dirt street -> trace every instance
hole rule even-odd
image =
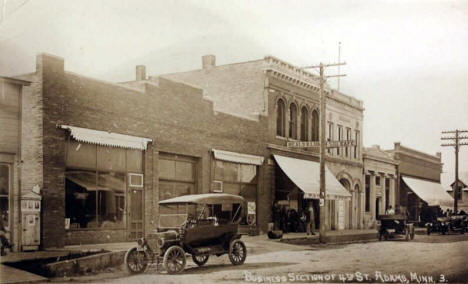
[[[212,257],[204,267],[197,267],[189,257],[186,269],[182,275],[168,275],[153,268],[149,268],[144,274],[131,276],[126,273],[124,269],[92,276],[86,276],[73,279],[55,279],[54,282],[61,282],[65,280],[77,282],[138,283],[283,283],[339,282],[416,283],[441,282],[468,282],[468,265],[466,264],[468,252],[468,235],[450,235],[446,236],[434,235],[417,235],[413,241],[396,240],[383,242],[374,242],[343,245],[326,245],[298,246],[282,244],[262,239],[247,243],[251,248],[245,264],[240,266],[231,266],[227,256],[218,257]]]

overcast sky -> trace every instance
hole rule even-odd
[[[341,91],[364,101],[364,145],[369,146],[377,144],[384,148],[393,148],[394,141],[399,141],[404,145],[432,154],[441,150],[444,164],[443,184],[447,185],[454,177],[454,152],[452,148],[440,146],[441,130],[468,129],[468,1],[214,1],[174,1],[84,0],[80,1],[24,0],[0,0],[0,5],[6,2],[4,9],[5,16],[0,23],[0,75],[8,76],[34,71],[36,53],[45,52],[64,57],[66,70],[109,81],[125,81],[134,79],[134,65],[145,64],[149,75],[196,69],[201,67],[201,55],[214,54],[217,58],[217,65],[262,58],[266,55],[272,55],[299,66],[338,61],[338,42],[342,42],[342,58],[348,64],[340,70],[348,75],[341,82]],[[460,150],[460,170],[468,171],[468,145]],[[336,86],[336,81],[330,81],[330,85]]]

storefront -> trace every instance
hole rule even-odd
[[[70,243],[75,243],[77,238],[105,235],[110,236],[115,240],[131,240],[142,236],[144,220],[144,182],[143,153],[150,139],[69,126],[62,124],[61,128],[70,130],[69,138],[66,142],[65,167],[65,229]]]
[[[279,172],[276,175],[276,185],[275,202],[281,206],[287,206],[287,209],[296,211],[299,216],[300,216],[304,208],[310,204],[314,207],[316,226],[320,226],[319,221],[320,177],[320,165],[318,162],[287,157],[279,155],[273,155],[278,167]],[[345,229],[345,221],[346,217],[345,202],[349,202],[351,195],[336,178],[329,169],[325,166],[326,192],[326,200],[328,208],[327,230],[340,230]]]
[[[408,193],[408,204],[407,208],[410,220],[412,221],[421,222],[421,215],[423,207],[430,206],[438,206],[444,211],[448,208],[453,208],[453,199],[439,183],[410,177],[402,176],[402,186]]]
[[[245,231],[249,227],[257,227],[258,205],[259,168],[263,164],[264,158],[259,156],[250,155],[220,150],[213,149],[212,170],[212,186],[211,190],[214,192],[222,192],[241,196],[246,200],[247,206],[247,216],[241,222],[241,231]]]

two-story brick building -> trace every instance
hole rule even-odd
[[[203,57],[204,68],[194,71],[147,78],[144,66],[137,66],[136,80],[117,84],[93,79],[67,71],[63,58],[42,54],[37,57],[35,72],[16,77],[18,81],[30,81],[31,85],[22,88],[29,101],[23,104],[22,119],[27,121],[22,131],[21,144],[22,160],[21,195],[37,185],[41,188],[42,200],[41,223],[41,243],[44,248],[72,244],[127,240],[134,239],[154,229],[158,222],[158,201],[183,194],[221,191],[244,196],[249,204],[249,213],[256,215],[251,224],[260,232],[266,232],[271,215],[273,201],[278,201],[300,211],[308,200],[318,207],[319,174],[317,149],[287,148],[287,141],[317,141],[319,130],[318,87],[316,76],[273,57],[243,63],[215,66],[213,57]],[[363,196],[361,141],[362,133],[362,102],[327,88],[327,135],[330,140],[356,139],[358,145],[327,151],[327,185],[329,209],[328,229],[359,228],[362,220],[361,208]],[[13,237],[13,241],[20,246],[19,237]],[[18,224],[11,231],[20,233]]]
[[[272,195],[264,205],[271,204],[276,201],[300,212],[308,201],[312,202],[318,213],[319,185],[318,148],[287,148],[287,141],[319,141],[319,84],[318,77],[282,60],[269,56],[259,60],[217,66],[214,55],[209,55],[202,58],[203,66],[198,70],[162,75],[148,79],[168,78],[197,86],[204,90],[204,96],[213,103],[215,111],[224,112],[237,116],[252,119],[259,115],[266,117],[265,140],[267,150],[265,170],[272,178],[269,185]],[[361,142],[362,136],[363,102],[338,92],[326,85],[327,109],[326,107],[327,127],[326,131],[328,140],[355,140],[357,145],[327,150],[327,181],[329,217],[327,227],[332,229],[358,228],[362,220],[361,207],[363,194]]]

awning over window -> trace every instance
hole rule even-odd
[[[432,182],[414,178],[406,177],[402,177],[407,186],[420,198],[426,202],[427,202],[429,206],[436,206],[438,205],[442,207],[449,207],[453,206],[453,199],[444,189],[440,183]]]
[[[292,182],[304,192],[304,198],[313,199],[318,199],[320,195],[320,164],[317,162],[281,156],[279,155],[274,155],[274,157],[282,171],[290,178]],[[351,195],[337,179],[329,169],[325,166],[326,194],[328,199],[335,199],[352,197]]]
[[[251,155],[238,153],[213,149],[214,150],[212,150],[216,159],[226,161],[245,164],[259,165],[263,165],[264,158],[260,156]]]
[[[134,136],[102,131],[95,130],[84,128],[65,125],[60,125],[61,128],[70,130],[72,137],[77,141],[100,145],[133,149],[146,150],[148,142],[152,142],[152,139]]]

